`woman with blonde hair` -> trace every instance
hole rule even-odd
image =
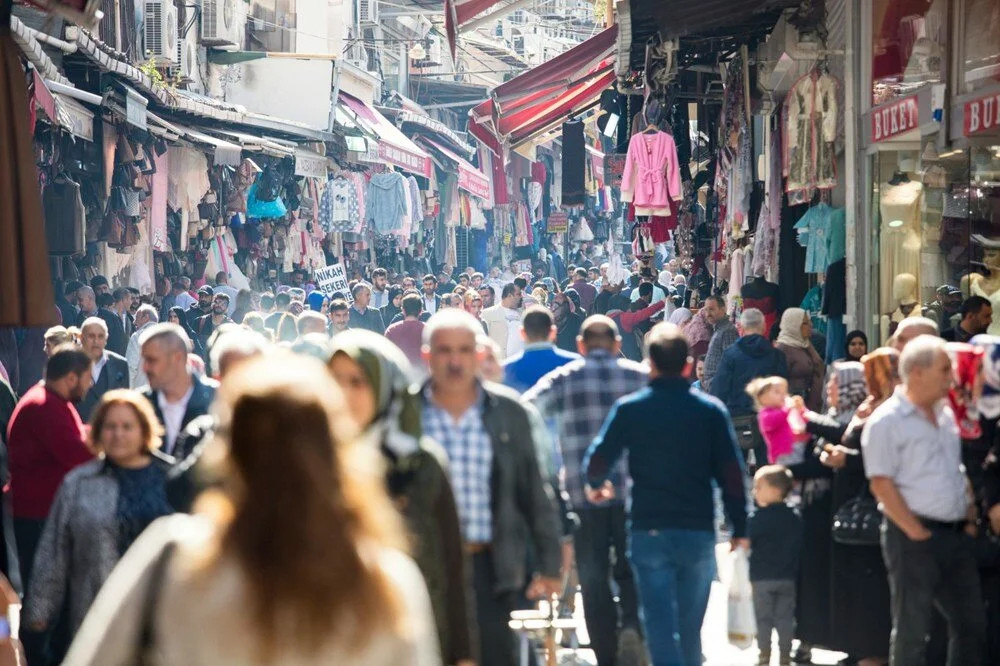
[[[153,520],[173,512],[166,499],[165,480],[173,459],[159,452],[161,429],[151,404],[137,392],[121,389],[107,392],[92,414],[88,443],[99,457],[72,470],[64,478],[42,533],[26,598],[26,624],[33,630],[42,631],[53,628],[67,598],[69,603],[69,637],[79,627],[98,592],[123,554]]]
[[[357,443],[357,429],[345,406],[341,391],[318,360],[277,353],[244,362],[227,375],[215,400],[221,427],[205,458],[210,465],[214,457],[222,485],[199,499],[194,516],[178,515],[156,522],[133,547],[107,582],[70,650],[65,664],[127,664],[139,662],[165,664],[349,664],[353,666],[433,666],[441,662],[426,588],[414,563],[397,549],[403,542],[400,520],[388,500],[379,470],[377,450]]]

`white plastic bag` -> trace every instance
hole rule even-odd
[[[741,649],[749,648],[753,642],[756,631],[751,582],[749,576],[749,562],[747,548],[736,548],[730,555],[730,564],[731,568],[728,587],[728,641],[733,645]]]

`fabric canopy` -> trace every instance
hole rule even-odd
[[[458,34],[463,26],[479,15],[501,3],[504,0],[444,0],[445,28],[453,61],[456,61],[456,47]]]
[[[392,123],[368,103],[340,90],[339,100],[357,115],[359,120],[370,133],[378,137],[378,159],[425,178],[431,176],[431,158],[426,152],[407,137]]]
[[[539,102],[525,104],[508,113],[500,111],[494,100],[489,100],[470,110],[469,132],[497,154],[501,155],[503,144],[516,147],[553,128],[569,117],[584,112],[599,103],[601,93],[616,80],[612,64],[602,63],[591,77]]]
[[[419,140],[443,155],[456,166],[458,177],[458,187],[472,195],[485,200],[490,200],[490,181],[484,173],[465,159],[441,144],[427,137],[420,137]]]

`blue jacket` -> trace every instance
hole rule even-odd
[[[578,354],[565,351],[555,347],[551,342],[528,344],[523,351],[507,359],[503,363],[505,385],[519,392],[526,391],[535,385],[539,379],[551,371],[573,361],[582,359]]]
[[[755,378],[771,376],[788,377],[788,371],[785,355],[761,335],[751,334],[741,338],[724,352],[715,376],[710,387],[711,394],[723,402],[733,417],[750,415],[754,412],[753,401],[745,390],[748,383]]]
[[[589,448],[583,462],[585,480],[592,487],[601,486],[620,457],[628,451],[628,468],[632,481],[631,528],[637,530],[672,529],[714,531],[713,479],[722,490],[725,509],[736,537],[746,537],[747,509],[744,464],[730,419],[723,405],[713,398],[691,387],[686,379],[679,377],[661,377],[651,381],[647,388],[622,398],[613,407],[599,434]]]

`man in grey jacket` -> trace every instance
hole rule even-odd
[[[476,375],[482,349],[476,338],[483,333],[480,323],[465,311],[447,308],[431,317],[424,331],[423,355],[429,366],[430,378],[421,391],[424,433],[439,442],[447,452],[465,549],[472,564],[476,614],[480,638],[480,663],[484,666],[514,666],[517,662],[516,643],[507,623],[527,577],[525,567],[529,535],[537,568],[526,595],[534,599],[560,593],[560,528],[552,491],[539,472],[528,416],[516,393],[499,385],[481,382]]]

